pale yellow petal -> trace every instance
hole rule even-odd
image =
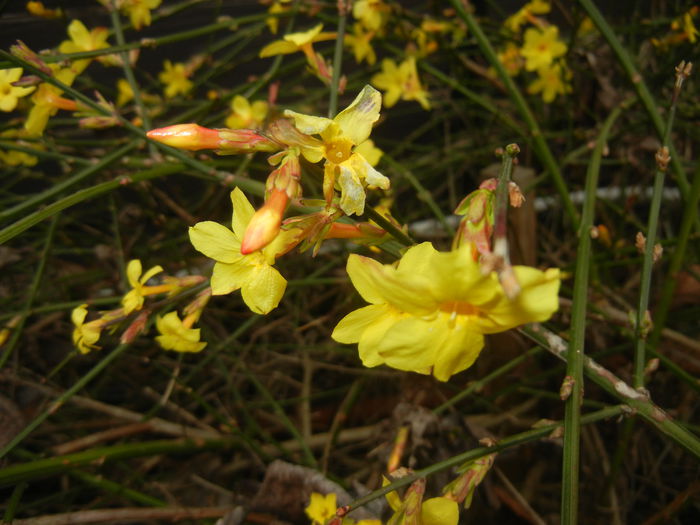
[[[421,513],[421,517],[423,525],[457,525],[459,520],[459,511],[458,504],[453,500],[443,497],[435,497],[427,500],[423,502]]]
[[[87,307],[87,303],[83,303],[85,304],[80,305],[72,310],[71,315],[71,321],[75,326],[79,326],[83,324],[88,312]]]
[[[301,132],[308,135],[319,134],[326,130],[333,122],[332,120],[327,118],[307,115],[290,110],[284,110],[284,116],[293,119],[295,127]]]
[[[163,272],[164,271],[161,265],[156,265],[144,273],[139,280],[140,284],[145,284],[148,280],[159,273]]]
[[[299,47],[307,43],[314,41],[314,38],[320,34],[323,28],[323,24],[318,24],[318,25],[305,32],[292,33],[287,35],[283,37],[285,41],[290,42]]]
[[[295,52],[299,50],[298,46],[291,42],[283,40],[279,40],[269,44],[262,49],[259,54],[259,58],[263,58],[278,55],[286,54],[290,54]]]
[[[135,287],[139,285],[139,279],[142,273],[142,265],[140,260],[135,259],[128,262],[127,269],[126,268],[127,279],[131,287]]]
[[[284,294],[287,282],[282,276],[274,267],[267,265],[257,265],[253,270],[249,278],[243,283],[242,290],[242,297],[247,306],[254,312],[260,314],[268,314],[272,309],[276,308]]]
[[[195,249],[218,262],[227,263],[233,263],[242,257],[240,250],[240,242],[233,232],[221,224],[211,221],[198,222],[195,226],[189,228],[189,238]]]
[[[344,135],[352,141],[354,145],[358,145],[365,141],[370,135],[374,123],[378,120],[381,107],[381,102],[382,98],[380,93],[370,85],[366,85],[351,104],[333,119],[340,127]]]
[[[236,113],[242,117],[250,117],[251,109],[250,105],[247,99],[240,95],[236,95],[233,99],[231,106],[232,110]]]
[[[337,181],[341,189],[340,208],[348,215],[356,214],[361,216],[364,212],[365,198],[365,190],[355,170],[341,164],[340,169],[340,173]]]
[[[255,210],[241,189],[237,187],[230,194],[233,207],[232,228],[238,239],[242,239],[246,229],[251,219],[255,212]]]
[[[215,263],[211,279],[212,295],[224,295],[240,289],[242,285],[249,276],[252,270],[251,266],[245,263],[245,258],[231,264],[223,263]]]
[[[337,324],[332,333],[331,336],[335,341],[346,344],[357,343],[366,329],[380,318],[386,310],[386,305],[369,305],[349,313]]]
[[[387,333],[398,321],[404,317],[394,309],[386,305],[371,305],[366,308],[374,308],[376,317],[375,321],[367,326],[361,335],[358,345],[358,352],[364,366],[369,367],[377,366],[386,362],[386,358],[380,353],[381,348],[381,343],[384,339]]]

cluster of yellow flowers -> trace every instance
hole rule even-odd
[[[504,22],[504,26],[509,32],[512,38],[499,53],[499,58],[509,75],[515,76],[524,71],[536,73],[537,77],[528,87],[528,92],[532,94],[540,94],[545,103],[550,103],[559,95],[565,94],[571,91],[570,82],[571,74],[564,59],[567,49],[566,44],[560,39],[558,27],[549,23],[539,15],[550,13],[551,5],[548,0],[532,0]],[[532,25],[522,33],[523,26]],[[521,45],[515,44],[521,39]]]

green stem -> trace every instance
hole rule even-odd
[[[491,447],[481,447],[468,451],[432,465],[401,478],[356,500],[350,504],[349,509],[353,510],[393,491],[410,484],[420,478],[425,478],[437,472],[495,453],[523,444],[545,438],[554,431],[563,426],[563,421],[551,424],[504,438]],[[612,418],[624,413],[624,407],[618,406],[612,406],[587,415],[581,418],[582,424],[588,424],[602,420]]]
[[[471,34],[475,37],[482,52],[496,72],[530,131],[531,136],[536,154],[549,173],[558,191],[566,213],[575,228],[578,224],[578,215],[569,195],[569,191],[556,161],[530,108],[511,77],[506,72],[491,44],[473,15],[466,9],[460,0],[449,0],[458,14],[466,24]]]
[[[330,91],[330,96],[328,114],[328,118],[333,118],[337,112],[338,100],[338,92],[341,73],[343,53],[343,47],[345,31],[346,27],[347,15],[346,9],[343,7],[338,15],[338,27],[334,50],[333,67]],[[345,4],[339,1],[339,6]]]
[[[367,206],[365,209],[365,215],[379,225],[383,229],[389,233],[399,242],[405,246],[411,246],[417,243],[408,235],[398,228],[383,216],[377,212],[374,208]]]
[[[578,520],[579,489],[580,433],[580,408],[583,401],[583,360],[585,352],[585,339],[589,275],[591,256],[591,241],[590,230],[593,224],[596,194],[600,172],[601,160],[612,125],[621,114],[623,107],[618,105],[608,116],[599,134],[589,163],[586,177],[584,202],[578,234],[579,238],[576,261],[572,310],[570,342],[567,355],[567,375],[565,381],[571,388],[566,401],[562,479],[561,524],[575,525]]]
[[[700,459],[700,439],[688,431],[678,423],[666,412],[651,401],[648,394],[635,390],[611,372],[585,355],[583,365],[586,376],[613,396],[624,403],[663,434],[692,454],[696,458]],[[520,329],[521,332],[563,361],[567,361],[568,351],[568,344],[559,336],[551,332],[540,325],[532,325]]]
[[[109,365],[113,361],[131,345],[123,344],[118,346],[100,361],[89,371],[79,379],[53,402],[49,406],[46,410],[36,417],[6,445],[0,451],[0,458],[4,457],[10,451],[51,415],[57,411],[63,404],[86,385]],[[21,470],[22,465],[17,465],[13,467]],[[13,466],[0,472],[0,473],[11,470]],[[2,484],[2,477],[0,474],[0,485]]]

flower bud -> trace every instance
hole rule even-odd
[[[263,248],[273,241],[279,232],[283,215],[290,197],[283,191],[273,189],[264,205],[260,209],[255,212],[248,225],[244,234],[241,244],[241,254],[246,255]]]
[[[228,129],[209,129],[193,123],[173,125],[148,131],[147,136],[152,139],[172,147],[193,151],[208,149],[216,150],[220,154],[232,154],[256,151],[273,151],[280,149],[278,145],[269,139],[249,129],[232,130]]]

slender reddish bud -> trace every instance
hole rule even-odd
[[[281,191],[277,189],[273,189],[263,207],[256,211],[247,227],[241,243],[241,253],[245,255],[261,249],[273,241],[279,232],[283,215],[290,198],[285,191]]]
[[[233,130],[229,129],[214,129],[206,128],[194,123],[172,125],[147,132],[147,137],[172,147],[193,151],[208,149],[216,150],[221,154],[231,154],[258,151],[275,151],[280,147],[268,138],[248,129]]]

